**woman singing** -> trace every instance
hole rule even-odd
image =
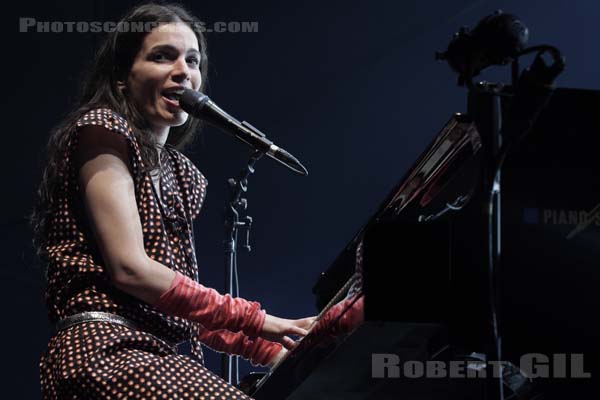
[[[56,331],[40,361],[41,385],[44,399],[204,399],[247,399],[245,395],[204,368],[200,342],[222,352],[241,355],[257,365],[271,365],[295,344],[290,335],[304,336],[314,319],[287,320],[266,314],[258,303],[222,295],[199,284],[192,225],[201,208],[206,192],[206,179],[180,150],[193,136],[199,125],[179,108],[177,97],[183,89],[201,90],[206,79],[207,63],[206,45],[199,22],[179,6],[147,4],[135,8],[124,17],[120,26],[144,26],[152,29],[118,29],[109,34],[98,53],[85,82],[80,103],[52,133],[36,208],[32,217],[37,251],[47,266],[46,300],[51,323],[56,324]],[[176,344],[191,341],[192,356],[178,355]]]

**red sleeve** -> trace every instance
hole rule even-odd
[[[201,325],[199,327],[199,340],[204,344],[214,350],[220,352],[239,355],[248,360],[255,366],[261,365],[266,366],[281,350],[283,346],[281,344],[269,341],[258,337],[252,339],[240,332],[235,333],[227,330],[210,331]]]
[[[229,294],[221,295],[216,290],[205,287],[186,276],[176,271],[176,275],[169,289],[165,291],[153,305],[160,311],[167,314],[181,317],[201,324],[213,330],[227,329],[233,332],[241,331],[252,338],[258,337],[262,330],[267,313],[262,309],[260,303],[248,301],[239,297],[233,298]]]

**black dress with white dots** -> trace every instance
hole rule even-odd
[[[151,177],[144,167],[138,143],[126,120],[111,109],[96,109],[88,112],[78,120],[67,145],[63,167],[59,171],[59,185],[55,188],[47,236],[48,274],[46,297],[49,319],[52,324],[70,315],[90,311],[101,311],[119,315],[135,323],[137,329],[109,322],[91,321],[78,324],[59,331],[52,337],[40,361],[40,374],[43,399],[249,399],[245,395],[204,368],[197,323],[164,314],[153,307],[115,288],[111,283],[84,212],[73,157],[82,128],[92,125],[102,128],[105,134],[123,135],[128,143],[136,200],[143,231],[145,249],[149,257],[198,281],[198,269],[194,252],[192,221],[197,217],[205,196],[207,181],[191,161],[173,147],[167,145],[161,153],[161,168],[160,195],[154,188]],[[191,356],[178,354],[176,345],[187,340],[191,342]]]

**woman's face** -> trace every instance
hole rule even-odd
[[[125,86],[130,98],[157,132],[168,130],[169,127],[182,125],[188,119],[188,114],[181,110],[174,92],[185,88],[199,90],[202,80],[200,69],[200,54],[198,41],[193,31],[183,23],[160,24],[145,37],[141,48],[134,61]]]

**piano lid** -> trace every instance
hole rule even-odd
[[[410,204],[423,211],[455,177],[467,159],[471,158],[481,147],[481,139],[474,122],[466,115],[456,113],[449,120],[433,141],[384,202],[375,216],[369,223],[394,219],[402,214]],[[454,207],[464,205],[465,197],[453,199]],[[419,222],[431,220],[433,216],[420,214],[418,218]]]
[[[317,299],[317,308],[321,309],[335,293],[354,273],[356,248],[362,239],[366,230],[376,223],[403,220],[410,222],[427,222],[451,215],[451,211],[455,211],[464,207],[470,198],[477,180],[476,155],[482,147],[482,141],[474,121],[466,114],[454,113],[431,143],[385,199],[374,215],[363,226],[329,268],[318,280],[313,289]]]

